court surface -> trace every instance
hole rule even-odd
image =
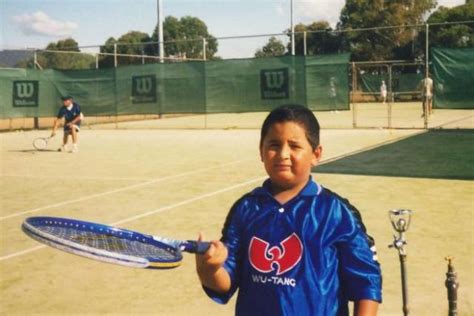
[[[67,217],[110,224],[147,233],[183,239],[193,239],[202,231],[207,238],[218,238],[227,212],[236,199],[264,181],[265,173],[258,155],[259,130],[255,129],[108,130],[84,128],[80,134],[80,151],[76,154],[34,151],[30,143],[35,137],[48,135],[47,131],[14,132],[1,134],[0,293],[0,315],[233,315],[235,298],[227,305],[218,305],[207,298],[201,289],[195,272],[193,255],[186,254],[183,265],[173,270],[144,270],[127,268],[89,260],[42,246],[22,233],[20,226],[25,217],[43,215]],[[398,252],[387,247],[394,239],[388,216],[388,209],[407,208],[414,211],[412,224],[407,234],[407,262],[410,306],[413,315],[446,315],[448,303],[444,284],[447,265],[443,257],[450,255],[455,258],[453,263],[459,278],[459,315],[474,315],[473,181],[314,173],[316,181],[347,198],[359,209],[370,234],[375,238],[384,278],[383,302],[379,315],[401,315],[401,291]],[[424,131],[417,129],[333,129],[322,130],[323,158],[327,161],[399,140]],[[59,147],[60,136],[51,141],[51,149]]]

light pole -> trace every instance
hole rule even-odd
[[[164,52],[163,33],[163,19],[162,0],[157,0],[157,6],[158,26],[157,34],[158,44],[158,48],[160,60],[161,63],[163,63]]]
[[[290,15],[291,13],[290,21],[291,27],[290,25],[291,31],[291,55],[294,56],[295,54],[295,41],[294,32],[293,15],[293,0],[290,0],[291,4]]]

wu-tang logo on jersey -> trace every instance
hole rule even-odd
[[[148,75],[144,76],[132,76],[132,103],[152,103],[156,102],[157,98],[156,91],[156,75]]]
[[[253,237],[250,242],[249,249],[249,259],[252,266],[260,272],[269,273],[276,270],[276,275],[280,275],[291,270],[298,264],[302,257],[303,251],[303,246],[301,241],[297,235],[294,233],[282,241],[279,245],[271,247],[269,243],[257,237]]]
[[[289,98],[289,83],[288,68],[283,68],[281,69],[261,70],[260,73],[261,99],[285,99]]]
[[[13,94],[12,92],[13,99],[13,107],[37,107],[38,105],[39,85],[38,81],[13,81]]]

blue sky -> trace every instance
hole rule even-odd
[[[110,37],[117,38],[131,30],[141,31],[151,34],[157,22],[157,0],[0,0],[0,49],[37,48],[44,48],[48,43],[69,37],[73,38],[82,46],[102,45]],[[164,16],[172,15],[179,18],[188,15],[198,17],[206,23],[211,34],[216,37],[277,33],[281,32],[290,27],[290,0],[162,0]],[[338,20],[340,11],[344,4],[345,0],[293,0],[294,10],[294,23],[307,23],[319,20],[328,20],[333,26]],[[254,39],[230,40],[220,40],[218,55],[227,58],[252,57],[255,51],[266,43],[269,38],[258,38]],[[438,0],[438,4],[450,7],[463,4],[466,0]],[[280,40],[287,40],[284,36]]]

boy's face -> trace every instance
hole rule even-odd
[[[322,149],[320,145],[314,150],[312,148],[306,136],[305,129],[296,122],[288,122],[276,123],[270,127],[263,141],[260,151],[261,159],[273,185],[278,187],[279,189],[286,190],[294,188],[301,188],[307,183],[312,167],[317,165],[321,157]]]
[[[63,106],[67,107],[72,104],[72,99],[65,99],[67,100],[63,100]]]

